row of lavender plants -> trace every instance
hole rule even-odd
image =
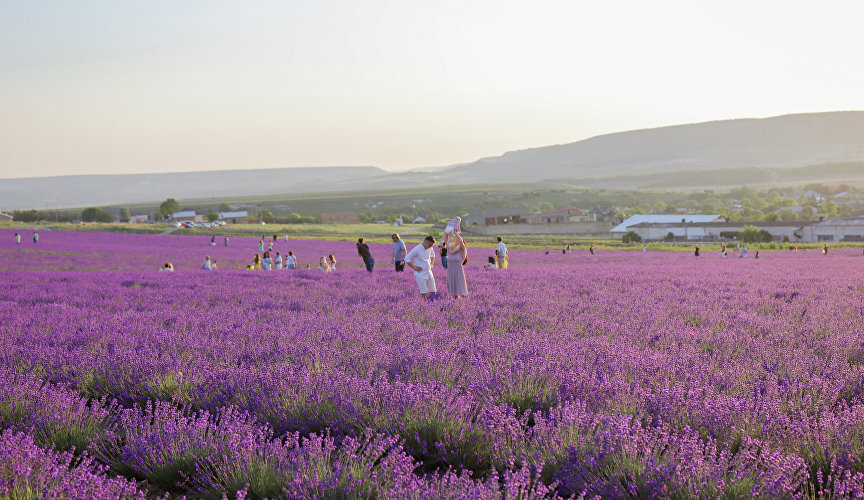
[[[863,259],[850,249],[823,256],[814,252],[767,253],[761,260],[618,252],[591,257],[515,252],[508,271],[487,271],[468,265],[469,300],[453,301],[442,294],[427,302],[419,298],[410,275],[348,268],[327,275],[310,269],[284,273],[127,270],[104,272],[5,272],[0,297],[0,494],[96,498],[186,495],[194,497],[483,498],[587,497],[640,498],[853,497],[864,495],[864,346],[860,327],[864,312]],[[108,235],[115,254],[143,262],[152,244],[196,252],[201,238]],[[4,257],[26,259],[33,251],[3,244]],[[301,252],[316,253],[325,242],[291,242]],[[56,234],[74,248],[78,235]]]

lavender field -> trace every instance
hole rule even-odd
[[[419,498],[857,498],[864,497],[864,265],[861,249],[762,253],[760,260],[673,252],[553,253],[514,250],[506,272],[481,269],[492,250],[474,248],[466,270],[470,298],[455,302],[442,293],[429,301],[420,300],[411,273],[397,274],[389,267],[389,245],[371,245],[378,264],[372,274],[365,272],[351,242],[277,241],[274,251],[295,251],[303,268],[329,252],[337,256],[339,270],[243,271],[258,248],[256,239],[236,238],[211,246],[207,237],[45,232],[37,245],[26,230],[19,246],[7,230],[0,231],[0,498],[55,498]],[[204,254],[219,261],[218,271],[199,271]],[[156,271],[166,260],[176,264],[173,274]],[[443,268],[436,268],[439,290],[445,292]]]

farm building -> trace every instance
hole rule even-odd
[[[524,217],[524,211],[520,208],[500,208],[502,209],[485,210],[476,212],[463,217],[462,224],[463,227],[470,227],[485,226],[505,224],[520,224],[525,222]]]
[[[233,212],[225,212],[219,213],[218,219],[226,223],[233,224],[248,224],[248,211],[235,211]]]
[[[0,212],[0,222],[9,222],[13,221],[13,216],[3,212]]]
[[[629,217],[613,228],[610,232],[617,233],[624,233],[628,231],[630,227],[638,224],[647,223],[657,224],[664,223],[672,224],[677,223],[705,223],[718,222],[725,219],[720,215],[703,215],[699,214],[695,215],[665,215],[643,214],[640,214]]]
[[[350,212],[346,213],[321,214],[321,222],[324,224],[357,224],[359,221],[357,214],[354,212]]]
[[[756,221],[693,223],[680,222],[674,223],[655,223],[645,222],[629,226],[628,230],[638,234],[644,241],[656,241],[665,239],[670,232],[676,240],[711,241],[733,240],[746,225],[753,225],[771,234],[773,241],[781,241],[785,236],[792,242],[809,242],[807,228],[812,223],[805,221],[777,222]]]
[[[188,211],[183,211],[177,212],[171,215],[171,220],[179,222],[187,221],[196,222],[203,222],[203,215],[196,214],[195,210],[190,210]]]
[[[822,220],[818,222],[811,223],[809,227],[810,231],[810,241],[819,242],[859,242],[864,241],[864,218],[847,217],[849,218],[835,218]]]

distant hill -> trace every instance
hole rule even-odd
[[[159,201],[171,197],[178,199],[226,198],[240,195],[244,196],[328,191],[336,189],[349,189],[352,181],[383,175],[385,171],[375,167],[310,167],[295,168],[143,174],[64,176],[55,177],[4,179],[0,181],[0,210],[31,208],[75,207],[117,205]]]
[[[726,120],[607,134],[568,144],[517,151],[454,166],[419,169],[409,172],[392,173],[375,167],[322,167],[124,175],[70,176],[42,178],[0,180],[0,209],[97,206],[154,202],[170,197],[182,199],[220,198],[297,193],[384,189],[503,182],[521,183],[554,180],[585,186],[627,189],[739,185],[839,179],[864,179],[864,110],[787,115],[769,118]]]
[[[466,176],[473,182],[493,178],[502,181],[518,181],[563,178],[577,179],[735,168],[784,168],[833,163],[846,163],[864,160],[864,111],[848,111],[789,115],[760,119],[736,119],[631,131],[598,136],[574,143],[510,152],[498,157],[485,158],[457,169],[444,170],[441,175]]]

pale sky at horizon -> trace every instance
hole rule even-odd
[[[392,170],[461,163],[520,149],[573,142],[604,133],[711,120],[782,115],[792,113],[864,109],[864,70],[859,63],[859,24],[864,8],[852,1],[818,3],[740,0],[717,3],[686,1],[480,1],[350,0],[229,2],[204,0],[129,2],[77,0],[73,2],[0,1],[0,178],[54,175],[157,172],[319,166],[372,165]]]

